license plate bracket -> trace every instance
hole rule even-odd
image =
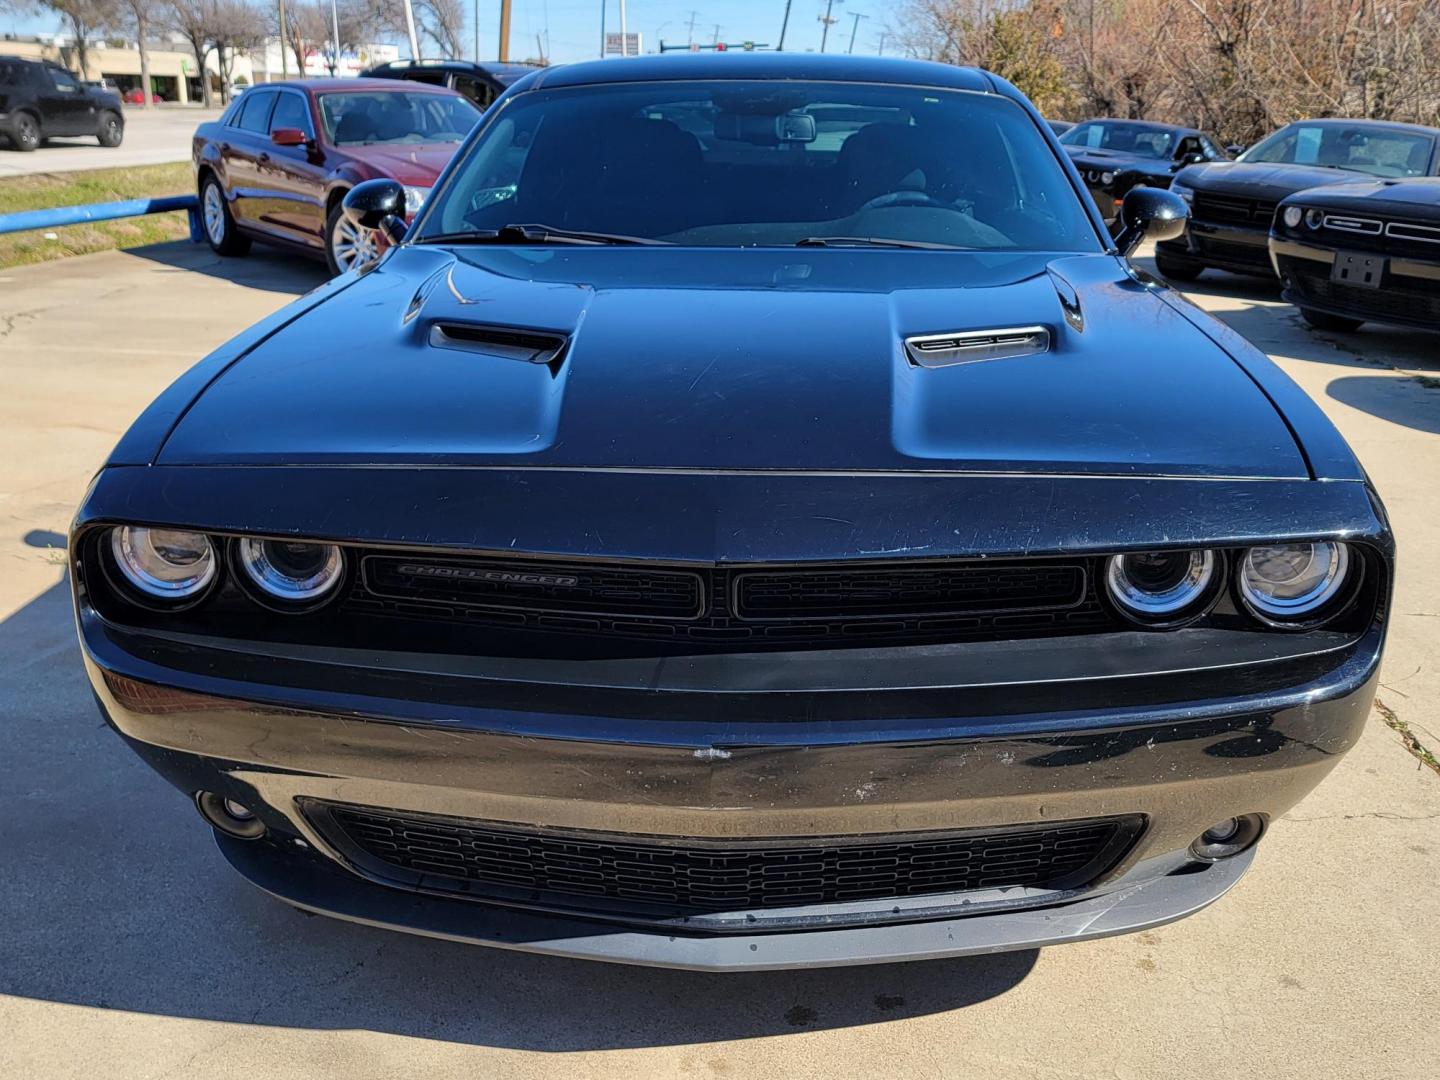
[[[1370,254],[1337,252],[1332,268],[1331,282],[1364,288],[1377,289],[1381,287],[1385,272],[1387,259],[1382,256]]]

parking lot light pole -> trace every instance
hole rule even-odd
[[[404,0],[403,4],[407,31],[412,60],[420,60],[420,55],[411,0]]]

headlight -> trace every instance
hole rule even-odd
[[[1100,174],[1100,180],[1102,184],[1107,185],[1111,184],[1115,178],[1114,172],[1110,171],[1105,171]]]
[[[1318,229],[1323,225],[1324,215],[1320,209],[1316,208],[1311,208],[1305,211],[1304,217],[1305,223],[1310,229]]]
[[[1193,203],[1194,197],[1194,193],[1193,189],[1178,183],[1171,183],[1170,190],[1188,203]]]
[[[1283,621],[1302,619],[1320,609],[1337,595],[1347,580],[1350,559],[1348,545],[1334,542],[1315,542],[1264,546],[1249,549],[1242,562],[1239,577],[1239,589],[1244,602],[1262,618]]]
[[[1283,212],[1283,221],[1286,226],[1292,228],[1297,228],[1301,223],[1303,216],[1303,211],[1301,207],[1295,206],[1287,206]]]
[[[110,541],[114,561],[128,582],[148,596],[174,601],[198,595],[215,579],[217,562],[211,540],[203,533],[169,529],[134,526],[121,526],[111,530]]]
[[[248,579],[268,597],[292,605],[310,605],[331,593],[343,577],[344,561],[340,548],[335,545],[307,542],[245,538],[239,541],[237,552],[239,563]]]
[[[1159,623],[1171,622],[1197,608],[1209,591],[1215,579],[1216,558],[1213,550],[1198,550],[1138,553],[1114,556],[1107,561],[1106,582],[1110,597],[1124,612],[1142,621]]]
[[[418,212],[424,204],[433,189],[428,187],[404,186],[407,215],[412,215]]]

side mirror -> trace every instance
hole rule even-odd
[[[1245,151],[1248,148],[1244,145],[1236,143],[1232,143],[1225,147],[1226,152],[1233,157],[1237,156]]]
[[[310,139],[301,129],[283,127],[274,129],[271,134],[271,142],[277,146],[288,147],[303,146],[309,143]]]
[[[1203,163],[1207,160],[1204,154],[1200,152],[1192,152],[1183,156],[1180,160],[1181,167],[1186,166]]]
[[[383,231],[390,241],[397,244],[403,240],[407,229],[404,220],[406,201],[404,187],[394,179],[383,178],[362,182],[350,190],[344,197],[342,204],[344,214],[351,223],[360,228]]]
[[[1169,190],[1144,186],[1131,188],[1122,201],[1119,216],[1120,227],[1115,236],[1115,242],[1122,255],[1129,256],[1142,241],[1156,242],[1175,238],[1183,232],[1190,213],[1188,204]]]

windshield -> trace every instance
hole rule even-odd
[[[479,118],[481,112],[465,97],[446,93],[376,90],[378,91],[326,93],[319,96],[320,111],[327,139],[332,145],[347,146],[389,143],[456,143],[464,139]]]
[[[1144,125],[1114,121],[1094,121],[1076,125],[1058,138],[1062,144],[1093,149],[1103,149],[1157,159],[1168,159],[1171,155],[1175,137],[1173,132]]]
[[[1434,147],[1434,138],[1420,134],[1362,125],[1296,123],[1281,129],[1244,153],[1239,160],[1247,162],[1325,166],[1385,177],[1421,176],[1427,174]]]
[[[828,238],[838,242],[904,242],[976,249],[1099,250],[1099,240],[1064,173],[1029,115],[1012,102],[992,95],[901,86],[724,80],[711,82],[650,82],[522,92],[493,113],[420,224],[417,240],[485,234],[517,225],[708,246],[791,245]]]

